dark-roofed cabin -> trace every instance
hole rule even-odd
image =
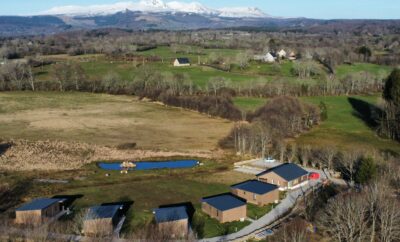
[[[308,172],[299,166],[295,164],[291,163],[287,163],[280,165],[267,170],[261,173],[257,174],[258,180],[268,183],[274,184],[278,186],[282,190],[295,189],[308,182]]]
[[[168,232],[173,237],[186,237],[188,233],[189,227],[189,217],[186,206],[177,206],[175,207],[169,207],[159,208],[154,210],[155,220],[158,225],[158,228],[162,231]]]
[[[39,198],[33,200],[29,203],[27,203],[20,207],[16,209],[16,217],[15,222],[19,224],[40,224],[54,217],[64,210],[62,203],[65,199],[53,198]]]
[[[223,195],[215,196],[202,199],[202,211],[207,214],[211,217],[217,219],[221,223],[236,221],[242,221],[246,218],[247,214],[247,210],[246,201],[239,198],[230,194],[225,194]]]
[[[99,206],[90,207],[87,212],[84,219],[83,227],[83,231],[85,235],[104,235],[104,236],[112,234],[116,225],[118,224],[119,220],[120,211],[123,205],[103,205]]]
[[[175,58],[174,65],[175,67],[190,66],[190,62],[188,58],[177,58],[176,60]]]
[[[278,186],[271,184],[259,181],[254,180],[250,180],[233,186],[231,188],[231,192],[235,195],[247,200],[247,202],[260,206],[264,206],[271,203],[277,203],[279,200],[279,191]]]

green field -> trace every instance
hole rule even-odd
[[[317,146],[334,145],[341,148],[348,149],[359,147],[377,149],[381,151],[388,151],[400,154],[400,144],[394,141],[381,138],[377,136],[374,127],[370,127],[362,117],[364,114],[363,106],[376,105],[381,98],[377,95],[372,96],[357,96],[349,97],[345,96],[319,97],[305,97],[300,99],[313,104],[319,105],[321,101],[327,105],[328,109],[328,119],[315,128],[296,139],[296,142],[300,144],[309,144]],[[235,98],[234,103],[243,110],[252,111],[266,103],[268,99],[256,98]]]
[[[275,207],[278,205],[274,204],[270,204],[262,207],[248,203],[247,206],[247,216],[252,219],[256,220],[260,218],[269,212]]]
[[[388,76],[393,68],[388,66],[379,65],[367,63],[355,63],[351,65],[349,65],[343,64],[338,66],[336,69],[336,73],[340,78],[345,76],[351,73],[355,73],[366,72],[371,74],[380,75],[384,77]]]
[[[152,50],[137,52],[135,54],[141,56],[151,56],[160,57],[160,61],[142,63],[141,61],[131,62],[111,60],[106,59],[104,55],[89,55],[75,56],[59,55],[43,57],[61,62],[71,61],[79,63],[83,68],[90,79],[100,80],[110,73],[115,73],[123,80],[129,81],[133,80],[140,70],[140,66],[144,64],[147,67],[165,74],[186,74],[194,84],[204,88],[212,77],[223,77],[229,81],[232,86],[238,85],[245,86],[261,83],[274,82],[279,82],[305,84],[309,84],[313,85],[318,83],[318,77],[306,79],[301,79],[292,74],[293,62],[287,61],[283,61],[280,63],[268,64],[251,61],[247,68],[242,69],[235,65],[229,72],[198,64],[208,63],[211,55],[221,56],[231,61],[235,62],[236,56],[244,50],[222,49],[201,49],[199,54],[191,53],[178,53],[172,52],[170,47],[161,46]],[[340,79],[349,74],[364,72],[369,73],[374,75],[385,76],[390,72],[391,67],[360,63],[350,65],[341,65],[337,67],[337,75]],[[35,71],[38,80],[53,80],[53,75],[52,70],[54,66],[50,65],[44,67],[36,68]],[[176,57],[188,57],[191,61],[192,67],[173,67],[172,63]]]
[[[22,200],[28,201],[35,197],[41,197],[57,195],[75,195],[80,196],[73,204],[76,213],[87,207],[104,203],[121,202],[133,202],[127,214],[127,219],[124,225],[122,233],[128,234],[144,227],[153,220],[152,210],[158,206],[191,202],[196,210],[196,215],[206,222],[203,229],[203,236],[210,237],[233,232],[245,226],[249,222],[221,224],[201,212],[200,200],[204,197],[228,192],[230,185],[252,178],[252,176],[231,171],[232,160],[208,160],[202,159],[203,166],[187,169],[144,171],[134,171],[127,174],[121,174],[116,171],[104,171],[98,168],[95,164],[91,164],[79,170],[72,172],[61,171],[56,173],[39,172],[17,172],[0,177],[0,182],[11,184],[15,182],[23,183],[25,190],[21,191]],[[33,182],[33,179],[44,178],[50,179],[63,179],[68,180],[69,184],[50,184]],[[184,157],[177,157],[174,159],[183,159]],[[110,176],[106,176],[107,172]]]

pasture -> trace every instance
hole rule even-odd
[[[11,92],[9,93],[0,93],[0,126],[0,136],[4,139],[55,140],[70,142],[79,142],[107,146],[116,146],[122,144],[136,142],[139,149],[195,152],[200,151],[208,152],[216,148],[217,142],[229,132],[232,126],[231,122],[224,120],[210,117],[194,112],[138,100],[131,96],[114,96],[105,94],[44,92]]]
[[[223,49],[200,49],[198,53],[186,52],[188,53],[177,53],[172,51],[170,47],[162,46],[157,47],[157,48],[145,51],[135,52],[135,55],[141,57],[136,61],[125,61],[121,59],[116,60],[108,59],[104,54],[75,56],[61,55],[44,56],[43,59],[53,60],[57,62],[76,62],[80,64],[90,80],[101,80],[108,74],[112,73],[117,75],[121,80],[128,81],[134,80],[143,65],[155,71],[165,74],[184,74],[196,85],[203,88],[206,87],[210,79],[214,77],[223,77],[233,86],[240,86],[247,87],[251,85],[269,82],[307,84],[316,85],[319,81],[319,77],[312,77],[303,79],[299,78],[292,72],[293,62],[289,61],[283,61],[279,63],[270,64],[251,61],[248,66],[244,68],[240,68],[234,63],[230,71],[225,71],[204,65],[204,63],[210,63],[210,58],[223,57],[226,61],[235,63],[240,53],[245,50]],[[337,77],[342,78],[349,74],[362,73],[368,73],[372,75],[385,76],[390,72],[391,67],[372,64],[356,63],[352,65],[339,65],[337,68]],[[34,69],[38,81],[46,81],[53,80],[53,65],[43,66]],[[189,67],[173,67],[172,64],[176,57],[188,57],[193,65]],[[154,57],[159,60],[146,62],[140,61],[143,57]],[[318,64],[321,70],[326,69]]]
[[[206,222],[204,229],[204,236],[208,237],[222,235],[228,231],[233,232],[235,228],[240,228],[248,223],[234,223],[221,225],[201,212],[200,202],[202,197],[228,192],[231,185],[254,177],[252,176],[230,170],[234,160],[226,159],[219,160],[199,159],[205,165],[187,169],[140,171],[133,171],[127,174],[121,174],[117,171],[105,171],[100,169],[94,164],[90,164],[73,172],[62,171],[54,173],[50,173],[42,171],[30,172],[13,172],[0,177],[0,181],[13,186],[14,182],[19,184],[18,194],[12,194],[20,196],[14,203],[18,205],[21,201],[28,201],[37,197],[60,195],[72,195],[80,197],[73,203],[76,214],[90,206],[104,203],[117,202],[133,202],[127,214],[127,219],[122,230],[123,234],[135,233],[153,220],[152,209],[164,205],[191,202],[196,210],[195,216]],[[66,184],[39,183],[34,180],[39,178],[54,179],[61,179],[70,181]],[[72,218],[68,216],[60,222],[67,222]],[[174,157],[179,160],[185,157]],[[0,208],[8,205],[3,203]],[[8,210],[12,213],[12,207]],[[158,160],[154,158],[148,160]]]
[[[361,148],[392,152],[400,154],[400,144],[394,141],[381,138],[376,133],[376,124],[371,124],[371,112],[380,100],[380,95],[373,95],[371,96],[353,96],[349,97],[345,96],[317,97],[301,97],[302,100],[313,104],[318,105],[322,102],[326,103],[328,110],[328,119],[318,126],[296,138],[297,144],[309,144],[315,146],[319,146],[334,145],[343,149]],[[258,98],[253,98],[239,97],[234,99],[235,105],[246,111],[252,111],[265,104],[268,99]]]

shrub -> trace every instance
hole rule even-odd
[[[136,148],[136,145],[138,145],[134,142],[130,143],[125,143],[117,145],[116,149],[117,148],[119,150],[128,150]]]

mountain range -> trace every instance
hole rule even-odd
[[[75,30],[86,30],[106,28],[118,28],[136,31],[141,30],[183,30],[206,29],[222,29],[226,28],[264,30],[269,31],[283,31],[317,33],[323,32],[338,33],[344,32],[377,34],[400,33],[400,20],[323,20],[300,18],[292,18],[272,17],[256,7],[233,7],[217,9],[213,9],[196,2],[187,3],[174,1],[166,2],[159,0],[142,0],[138,2],[121,2],[107,5],[77,6],[65,6],[57,7],[29,16],[0,16],[0,37],[28,35],[46,35]]]
[[[54,7],[39,14],[50,15],[86,16],[108,15],[113,14],[127,10],[135,12],[147,12],[158,13],[162,12],[167,13],[190,13],[221,17],[245,17],[264,18],[269,16],[257,7],[227,7],[219,9],[213,9],[197,2],[181,2],[175,1],[165,2],[161,0],[141,0],[138,2],[134,2],[130,1],[126,2],[120,2],[113,4],[94,5],[86,6],[75,6],[77,5]]]

